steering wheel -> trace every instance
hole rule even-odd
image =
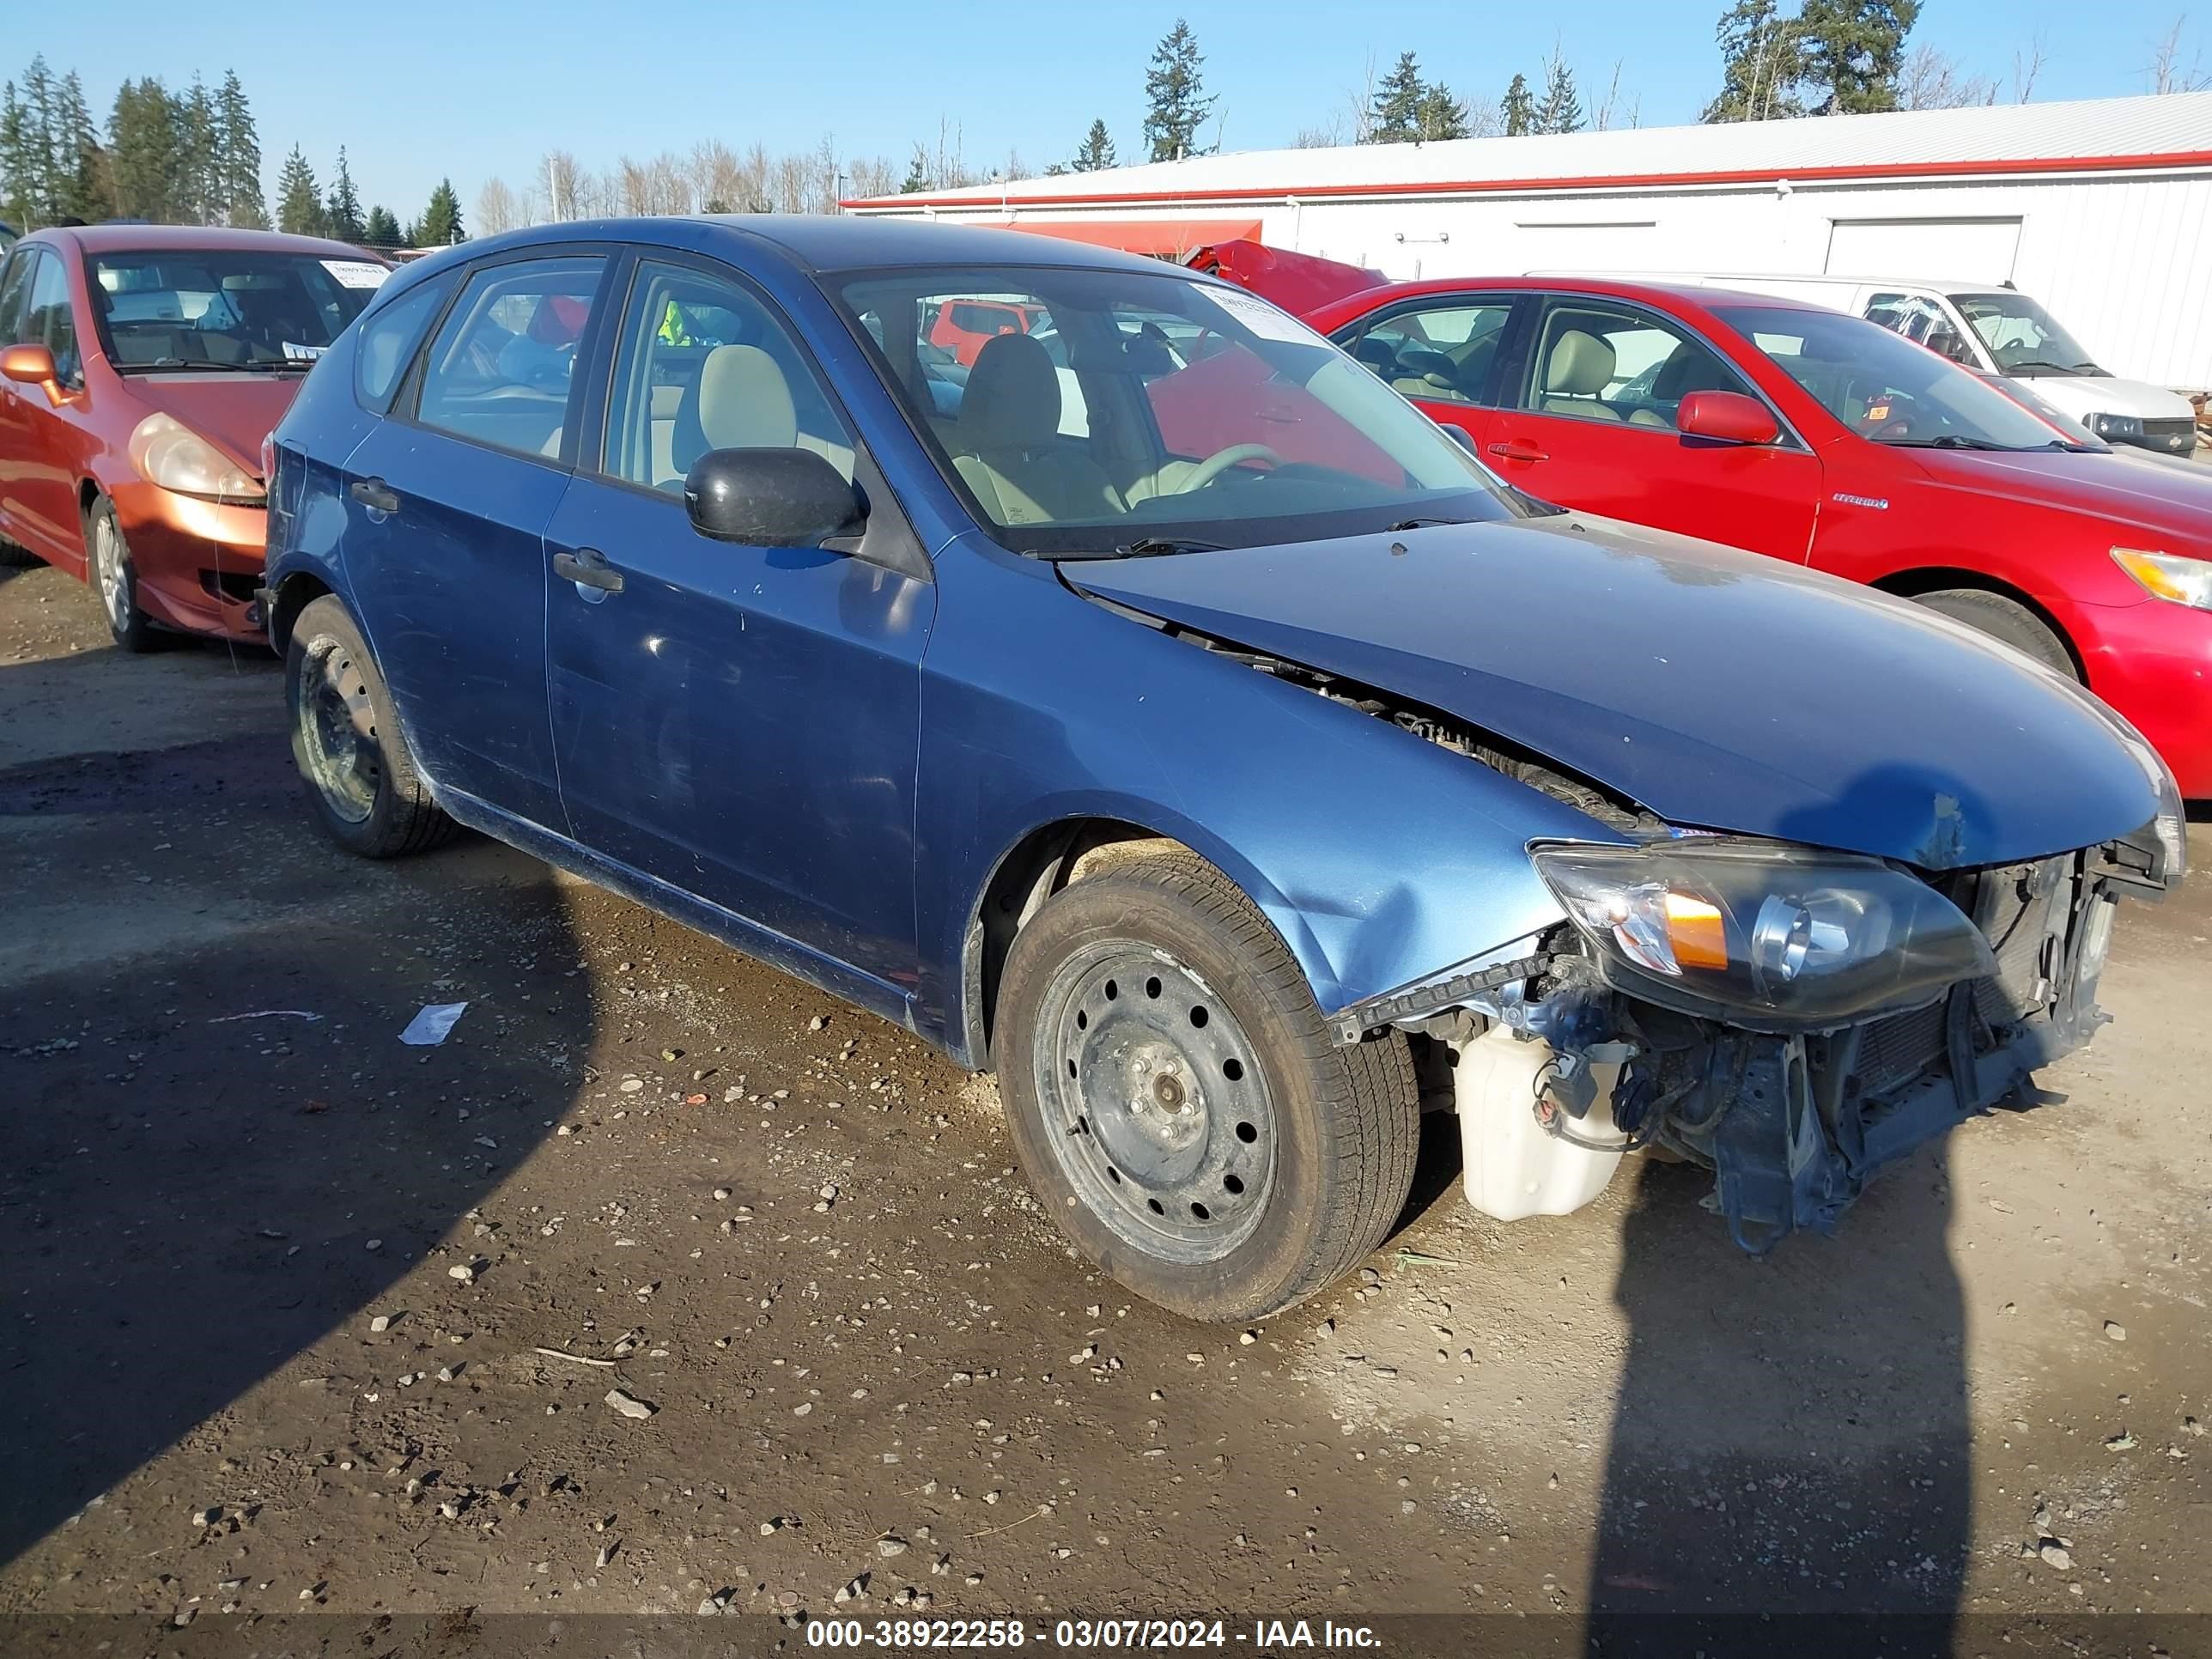
[[[1273,466],[1285,465],[1284,458],[1264,444],[1247,443],[1224,447],[1200,461],[1176,493],[1189,493],[1210,484],[1231,467],[1249,460],[1263,460]]]

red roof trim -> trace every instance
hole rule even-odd
[[[1195,190],[1160,190],[1088,195],[1069,192],[1011,194],[998,198],[911,195],[846,201],[845,207],[893,206],[988,209],[997,206],[1110,206],[1207,202],[1257,202],[1357,196],[1468,194],[1719,185],[1763,185],[1857,179],[1877,180],[1963,174],[2022,175],[2081,172],[2212,167],[2212,149],[2094,156],[1878,163],[1783,169],[1768,167],[1654,174],[1606,174],[1535,179],[1406,181],[1398,183],[1334,183],[1270,188],[1243,186]]]

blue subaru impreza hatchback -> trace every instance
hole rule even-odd
[[[1747,1249],[1832,1224],[1878,1166],[1956,1124],[2091,1034],[2116,901],[2180,878],[2181,808],[2164,766],[2123,720],[2033,662],[1917,608],[1765,560],[1549,507],[1501,483],[1410,405],[1290,317],[1234,288],[1156,263],[1003,232],[849,219],[654,219],[544,228],[450,250],[399,273],[317,368],[273,439],[266,601],[308,799],[341,845],[373,858],[419,851],[469,825],[605,884],[892,1019],[998,1080],[1027,1176],[1081,1252],[1134,1291],[1198,1318],[1250,1318],[1311,1294],[1381,1241],[1407,1199],[1423,1105],[1458,1112],[1468,1198],[1501,1218],[1570,1210],[1595,1196],[1626,1152],[1659,1148],[1714,1170],[1717,1208]],[[977,350],[961,319],[1005,319]]]

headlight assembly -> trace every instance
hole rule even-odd
[[[2111,550],[2112,559],[2151,596],[2202,610],[2212,610],[2212,562],[2191,557],[2116,546]]]
[[[1952,983],[1994,974],[1996,963],[1981,932],[1954,904],[1922,881],[1876,859],[1767,842],[1697,838],[1626,847],[1558,843],[1532,848],[1533,863],[1583,936],[1595,947],[1605,979],[1626,994],[1756,1030],[1829,1029],[1931,1003]]]
[[[2086,424],[2097,436],[2108,441],[2123,442],[2138,442],[2144,435],[2143,422],[2140,417],[2112,414],[2099,413],[2088,416]]]
[[[258,504],[265,501],[263,487],[207,441],[169,415],[159,412],[149,416],[134,428],[127,447],[131,459],[141,476],[158,487],[186,495],[236,504]]]

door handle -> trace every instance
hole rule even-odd
[[[598,550],[580,546],[574,554],[566,551],[557,552],[552,557],[552,568],[556,576],[578,585],[612,594],[622,592],[625,582],[623,574],[611,566]]]
[[[355,481],[349,487],[349,493],[355,501],[373,511],[389,514],[398,512],[400,505],[399,498],[380,477]]]
[[[1525,440],[1515,439],[1490,444],[1487,452],[1494,457],[1509,461],[1540,462],[1548,459],[1548,453],[1534,444]]]

